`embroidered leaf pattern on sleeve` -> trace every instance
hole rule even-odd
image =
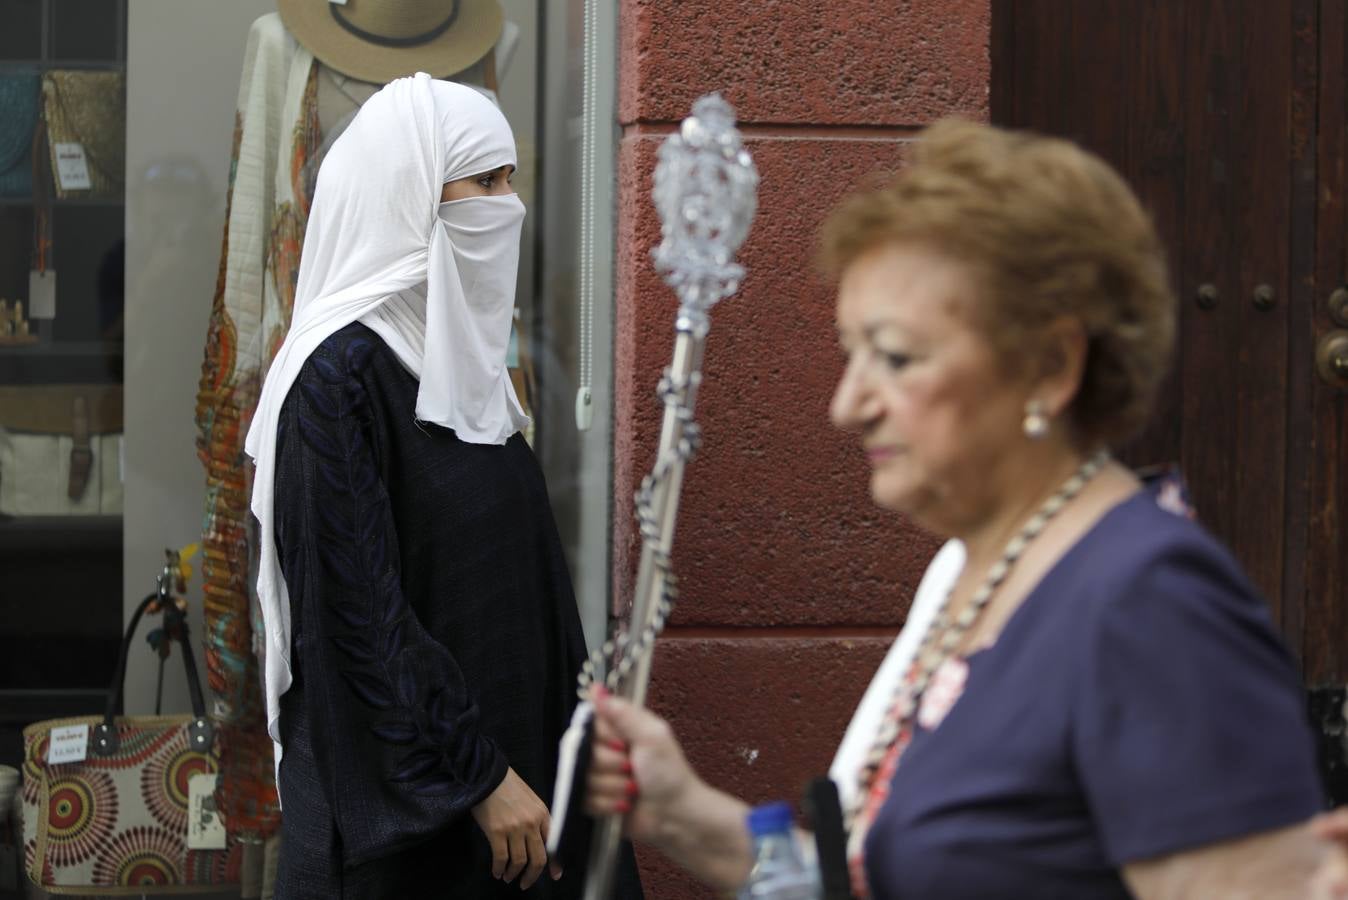
[[[425,632],[401,589],[396,537],[389,499],[369,436],[371,414],[360,376],[371,354],[368,340],[354,339],[337,354],[321,349],[310,359],[300,380],[296,438],[303,443],[307,480],[314,496],[306,505],[308,560],[318,576],[299,588],[311,592],[306,640],[320,642],[326,703],[340,708],[342,723],[363,730],[381,745],[382,781],[414,795],[431,798],[474,790],[504,769],[494,744],[478,732],[478,713],[451,653]],[[301,578],[296,565],[286,567],[286,579]]]

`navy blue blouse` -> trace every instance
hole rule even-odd
[[[866,839],[867,872],[874,896],[882,898],[1127,898],[1120,865],[1289,825],[1319,812],[1324,802],[1301,688],[1291,657],[1274,632],[1265,604],[1224,549],[1190,520],[1162,509],[1145,490],[1109,512],[1049,572],[1012,615],[995,645],[970,655],[964,692],[931,732],[918,728],[897,769],[892,788]]]

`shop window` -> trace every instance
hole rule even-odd
[[[122,622],[122,520],[124,191],[126,0],[0,0],[0,215],[0,610],[0,763],[13,764],[21,752],[20,728],[38,718],[98,711],[115,663]]]
[[[124,617],[152,585],[165,548],[200,539],[206,474],[194,450],[200,427],[192,404],[202,372],[215,271],[220,256],[229,134],[248,20],[276,11],[268,0],[248,0],[235,55],[195,54],[191,90],[173,83],[188,52],[223,19],[243,12],[166,1],[127,6],[126,0],[0,0],[0,293],[9,317],[0,327],[0,686],[0,763],[13,764],[21,753],[19,728],[40,718],[99,712],[113,670]],[[517,340],[511,358],[527,393],[534,422],[529,437],[544,469],[590,643],[603,639],[609,593],[611,272],[613,21],[590,22],[598,43],[594,100],[585,116],[584,0],[549,3],[503,0],[500,4],[512,42],[497,71],[497,97],[515,132],[521,165],[514,182],[528,208],[517,291]],[[128,670],[127,709],[142,712],[154,702],[156,665],[138,640]],[[81,145],[88,183],[60,181],[62,161],[52,157],[52,143]],[[577,397],[584,358],[588,358],[589,428],[577,430]],[[55,304],[31,295],[34,270],[56,272]],[[191,593],[195,642],[210,641],[201,625],[201,566]],[[595,180],[580,177],[586,133],[592,139]],[[87,445],[91,467],[76,492],[70,472],[81,467]],[[166,712],[186,707],[170,683],[164,696]],[[206,130],[198,118],[204,109],[227,110]],[[126,135],[127,108],[137,125]]]

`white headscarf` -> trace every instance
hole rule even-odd
[[[357,319],[376,331],[419,382],[415,418],[452,429],[461,441],[499,445],[528,424],[504,367],[513,311],[523,205],[515,195],[476,197],[440,204],[442,184],[517,163],[513,133],[501,112],[476,89],[419,74],[391,82],[369,99],[323,160],[305,234],[291,327],[266,376],[244,449],[256,462],[251,508],[260,525],[257,589],[265,627],[264,682],[268,727],[280,763],[279,697],[291,686],[289,599],[276,551],[273,515],[276,435],[281,407],[302,366],[324,339]]]

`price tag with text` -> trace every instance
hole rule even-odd
[[[56,165],[56,176],[61,190],[89,190],[92,186],[86,156],[82,144],[71,142],[56,142],[54,146]]]
[[[215,802],[216,774],[203,773],[192,775],[188,780],[189,795],[187,848],[193,850],[225,849],[226,845],[226,833]]]
[[[53,728],[51,732],[47,761],[49,765],[80,762],[87,758],[90,727],[87,723]]]

